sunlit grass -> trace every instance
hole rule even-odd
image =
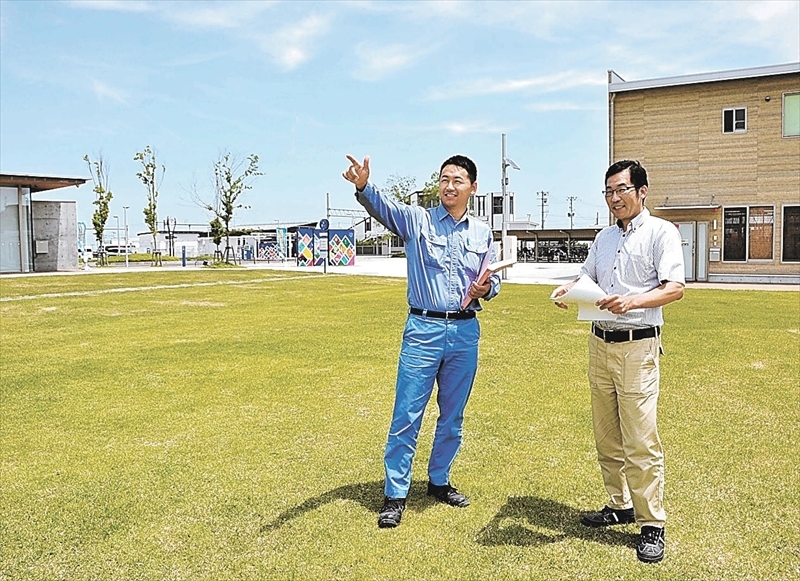
[[[591,436],[586,375],[587,325],[551,306],[548,287],[508,285],[480,316],[483,332],[479,375],[467,412],[464,446],[454,468],[453,482],[473,499],[464,511],[432,503],[423,493],[435,411],[432,405],[421,435],[408,511],[397,530],[377,530],[376,513],[382,498],[382,452],[389,421],[405,304],[405,280],[240,270],[172,272],[0,278],[0,579],[795,579],[800,573],[800,496],[796,487],[800,414],[800,301],[797,293],[689,290],[684,300],[667,308],[659,425],[667,456],[668,559],[655,567],[637,563],[632,545],[636,527],[599,531],[578,525],[580,512],[599,508],[605,501]]]

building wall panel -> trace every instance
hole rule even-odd
[[[722,246],[722,209],[656,210],[660,207],[704,205],[737,206],[769,205],[775,208],[774,250],[773,259],[741,263],[709,262],[709,274],[800,276],[800,264],[781,264],[781,217],[783,204],[800,204],[800,138],[783,138],[782,133],[782,94],[800,89],[800,74],[791,73],[755,78],[707,82],[689,85],[641,89],[615,93],[610,111],[613,141],[610,146],[613,159],[639,159],[648,170],[651,186],[647,204],[654,214],[673,221],[709,221],[709,248]],[[723,108],[747,108],[747,130],[742,133],[723,133]],[[711,227],[716,218],[717,230]]]

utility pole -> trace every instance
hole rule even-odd
[[[124,229],[126,246],[125,251],[125,266],[128,267],[129,265],[129,238],[128,234],[127,211],[130,206],[123,206],[124,216]]]
[[[509,204],[507,187],[508,183],[507,169],[510,167],[516,170],[520,170],[520,167],[506,155],[506,135],[504,132],[501,136],[501,171],[502,175],[501,179],[503,207],[503,211],[501,231],[501,239],[502,259],[507,259],[511,257],[512,253],[511,249],[507,248],[507,231],[509,216]],[[501,280],[507,277],[506,269],[501,272]]]
[[[509,257],[506,246],[508,211],[507,188],[508,182],[506,156],[506,135],[504,132],[501,136],[501,168],[502,172],[501,181],[502,203],[501,239],[501,259]]]
[[[577,198],[576,196],[569,196],[567,199],[569,203],[570,207],[569,213],[567,215],[570,219],[570,227],[571,231],[573,229],[574,219],[575,214],[573,210],[573,202],[578,199]]]
[[[545,191],[537,192],[537,197],[541,197],[541,229],[544,229],[546,212],[546,209],[548,201],[548,196],[549,192]]]

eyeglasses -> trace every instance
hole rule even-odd
[[[615,194],[618,196],[622,196],[632,189],[636,189],[636,187],[632,185],[624,186],[613,190],[604,190],[604,194],[606,198],[610,198]]]

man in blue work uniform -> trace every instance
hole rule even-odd
[[[469,199],[477,190],[477,168],[469,158],[458,155],[445,160],[440,169],[440,205],[430,209],[403,204],[379,192],[369,181],[369,156],[362,163],[348,155],[351,164],[342,176],[356,186],[356,198],[369,214],[405,241],[408,275],[407,299],[410,306],[399,360],[394,410],[385,451],[385,500],[378,519],[379,528],[392,528],[400,524],[411,482],[411,468],[424,411],[433,390],[434,381],[438,384],[437,401],[439,412],[428,470],[429,479],[427,494],[451,506],[466,507],[470,501],[450,483],[450,469],[461,445],[464,410],[476,375],[480,329],[475,313],[481,309],[478,298],[487,300],[499,294],[500,278],[494,273],[481,285],[475,284],[486,254],[492,252],[492,234],[488,225],[467,214]],[[461,306],[466,297],[472,299],[464,310]]]

